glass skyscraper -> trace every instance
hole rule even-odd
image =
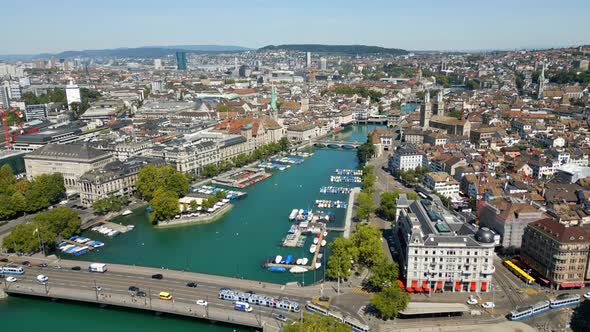
[[[177,51],[179,52],[176,52],[177,65],[177,69],[180,70],[186,70],[187,68],[186,52],[182,51]]]

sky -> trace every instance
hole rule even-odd
[[[478,50],[558,47],[590,44],[590,0],[416,0],[229,0],[170,0],[166,1],[128,0],[72,1],[23,0],[19,1],[3,1],[0,14],[4,32],[0,38],[0,54],[17,54],[56,53],[61,51],[126,47],[211,44],[222,45],[233,45],[256,48],[272,44],[320,43],[325,44],[359,44],[415,50]]]

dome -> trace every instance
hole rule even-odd
[[[475,238],[478,242],[485,243],[494,243],[494,234],[489,228],[485,227],[483,227],[478,230],[475,234]]]

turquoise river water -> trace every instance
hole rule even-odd
[[[346,200],[348,196],[319,194],[319,187],[326,185],[343,186],[347,184],[331,184],[329,178],[336,168],[358,168],[358,162],[354,150],[313,149],[314,155],[306,159],[303,164],[294,166],[246,189],[248,195],[234,202],[234,209],[212,224],[187,226],[156,230],[146,221],[145,209],[137,209],[132,216],[118,218],[117,222],[136,225],[134,230],[110,239],[92,231],[84,232],[86,237],[105,242],[105,246],[79,258],[84,260],[149,266],[198,272],[280,283],[292,281],[311,283],[323,277],[323,267],[314,273],[307,273],[303,276],[286,273],[273,273],[261,268],[261,261],[270,256],[291,254],[295,257],[311,256],[308,252],[311,241],[311,236],[303,248],[288,249],[278,246],[290,225],[287,217],[293,208],[314,209],[313,202],[317,199]],[[216,325],[198,321],[135,311],[108,309],[100,309],[96,306],[11,297],[0,301],[0,313],[4,319],[4,329],[24,331],[55,331],[74,328],[90,332],[140,331],[144,332],[165,330],[176,331],[193,330],[210,332],[247,331],[239,327]],[[358,125],[336,134],[334,138],[341,140],[364,141],[369,131],[376,126]],[[332,209],[336,216],[333,225],[342,225],[345,209]],[[329,235],[328,240],[340,234],[333,233]]]

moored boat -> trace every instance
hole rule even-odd
[[[277,255],[275,258],[275,263],[277,264],[281,263],[282,259],[282,256],[281,255]]]
[[[313,240],[313,244],[317,244],[319,242],[319,238],[315,237]]]
[[[303,257],[305,258],[302,258],[302,265],[307,265],[307,264],[309,260],[307,257]]]
[[[298,258],[296,261],[296,263],[297,265],[301,265],[302,263],[302,258]]]
[[[291,268],[290,267],[289,272],[294,273],[302,273],[307,272],[307,269],[305,267],[299,266],[295,266]]]
[[[326,240],[322,240],[321,242],[321,246],[324,247],[327,243],[327,241]]]
[[[286,272],[286,268],[279,266],[272,266],[268,268],[268,271],[275,272]]]
[[[318,261],[315,265],[315,269],[319,269],[321,267],[321,263],[319,262]]]
[[[315,253],[316,249],[317,249],[317,245],[316,244],[312,244],[309,251],[311,252],[309,253]]]
[[[132,214],[133,212],[130,210],[125,210],[122,214],[122,216],[127,216]]]

